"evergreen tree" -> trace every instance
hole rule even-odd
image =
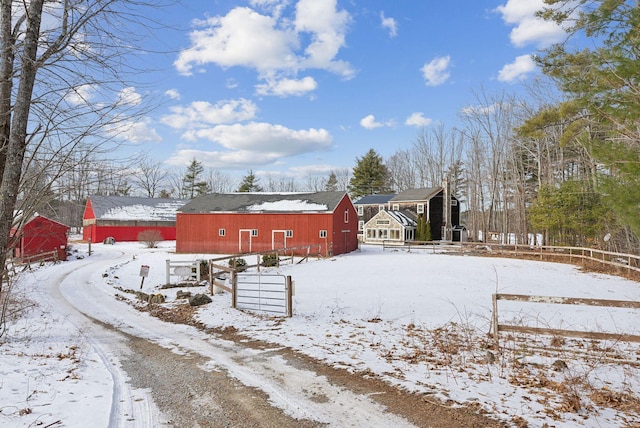
[[[259,179],[254,174],[252,170],[249,170],[246,176],[243,177],[242,182],[238,189],[238,192],[262,192],[263,188],[259,184]]]
[[[188,167],[185,175],[183,178],[183,186],[186,196],[191,199],[197,196],[207,193],[209,190],[209,186],[207,182],[201,178],[204,169],[201,163],[194,158]]]
[[[566,41],[552,46],[536,58],[544,73],[554,79],[568,96],[569,102],[574,103],[581,109],[583,117],[589,120],[589,131],[598,133],[588,146],[591,155],[609,168],[602,170],[601,193],[607,195],[607,202],[615,211],[619,218],[629,225],[636,234],[640,234],[640,222],[637,208],[640,204],[640,126],[640,87],[638,83],[640,67],[640,7],[637,2],[618,0],[545,0],[547,7],[538,13],[544,19],[563,25],[569,35]],[[585,37],[587,47],[583,49],[571,48],[568,42]]]
[[[337,177],[335,173],[335,172],[332,171],[329,176],[327,181],[325,185],[325,191],[337,191],[338,189]]]
[[[352,197],[357,197],[370,194],[387,193],[391,192],[389,181],[390,176],[387,168],[383,162],[382,158],[374,149],[370,149],[362,158],[356,159],[356,165],[353,169],[353,176],[350,180],[349,185],[349,191]]]
[[[529,220],[533,228],[537,231],[544,232],[545,238],[549,244],[562,245],[590,245],[600,236],[604,235],[604,229],[612,215],[608,207],[604,204],[599,194],[592,190],[587,182],[575,181],[568,181],[557,187],[546,185],[542,186],[539,190],[537,198],[529,209]]]
[[[418,241],[424,242],[432,240],[432,236],[431,231],[430,222],[426,220],[424,214],[419,214],[416,223],[416,227],[415,240]]]

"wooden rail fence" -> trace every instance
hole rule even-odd
[[[631,342],[640,342],[640,335],[599,332],[545,328],[499,324],[498,317],[498,300],[551,304],[561,304],[595,306],[606,307],[640,309],[640,302],[635,301],[611,300],[584,298],[544,296],[509,294],[503,294],[497,293],[492,295],[493,312],[492,319],[492,328],[496,345],[498,345],[499,337],[499,333],[505,331],[533,334],[542,334],[603,340],[617,340]]]

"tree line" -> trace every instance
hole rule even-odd
[[[462,108],[455,128],[442,124],[420,130],[415,140],[384,159],[373,149],[356,159],[353,169],[343,168],[301,179],[272,174],[258,176],[251,170],[239,181],[222,171],[207,169],[195,160],[182,170],[173,171],[143,155],[133,160],[112,159],[118,151],[118,137],[151,108],[132,96],[136,76],[145,71],[122,65],[137,63],[126,58],[144,53],[143,34],[158,31],[158,22],[145,22],[144,8],[158,6],[141,0],[98,0],[94,2],[65,2],[58,8],[46,8],[44,0],[33,0],[27,3],[3,1],[0,7],[0,239],[0,262],[4,262],[11,246],[10,232],[15,212],[56,212],[63,222],[75,225],[89,194],[187,198],[205,192],[346,190],[355,198],[368,193],[396,192],[411,188],[441,186],[446,176],[452,192],[462,201],[464,223],[476,240],[493,231],[527,243],[533,234],[547,244],[605,246],[637,253],[640,230],[640,148],[639,39],[640,6],[629,1],[547,0],[537,16],[565,27],[567,38],[534,56],[544,76],[531,84],[528,97],[520,97],[507,93],[489,94],[479,88],[473,105]],[[41,25],[44,12],[47,24]]]

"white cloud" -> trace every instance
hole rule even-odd
[[[544,0],[507,0],[507,4],[496,7],[496,11],[502,15],[502,18],[505,23],[514,27],[510,34],[510,39],[512,44],[517,47],[522,47],[531,44],[541,48],[546,47],[553,43],[561,41],[565,34],[564,30],[560,26],[542,19],[535,16],[535,12],[545,7]]]
[[[428,118],[425,118],[421,112],[414,112],[406,119],[405,124],[409,126],[417,126],[419,127],[428,126],[432,123],[432,119]]]
[[[123,105],[127,105],[134,106],[139,105],[142,101],[142,96],[138,93],[134,87],[127,87],[120,91],[119,96],[118,104]]]
[[[146,117],[144,118],[136,119],[135,121],[129,120],[124,120],[121,122],[114,123],[114,125],[107,127],[106,132],[110,135],[124,141],[131,143],[161,142],[163,139],[152,126],[150,118]]]
[[[182,97],[181,96],[178,90],[174,89],[170,89],[166,91],[165,90],[165,95],[174,100],[178,100]]]
[[[499,81],[508,82],[512,82],[519,79],[524,79],[526,75],[536,69],[536,65],[531,56],[532,55],[522,55],[515,58],[514,62],[506,65],[499,71],[498,78]]]
[[[449,55],[444,57],[437,57],[423,66],[421,70],[423,74],[427,86],[437,86],[443,84],[450,76],[449,69],[451,59]]]
[[[306,77],[300,80],[292,79],[283,79],[275,81],[270,79],[264,84],[256,85],[256,92],[260,95],[274,95],[282,97],[293,96],[300,96],[315,90],[317,87],[317,82],[311,77]]]
[[[390,37],[394,37],[397,36],[397,21],[393,18],[385,17],[384,12],[381,12],[380,15],[381,23],[382,27],[388,30],[389,32]]]
[[[287,17],[280,17],[278,12],[271,16],[263,15],[248,7],[235,7],[225,16],[219,16],[196,22],[197,28],[190,33],[191,47],[180,52],[174,64],[179,73],[189,75],[194,72],[194,68],[210,64],[215,64],[223,68],[239,66],[255,69],[261,78],[272,77],[277,74],[282,76],[293,75],[301,70],[314,68],[328,70],[347,78],[354,76],[354,71],[349,63],[336,59],[338,52],[345,44],[345,37],[350,17],[346,11],[337,9],[336,0],[321,1],[313,0],[299,0],[295,9],[295,16]],[[272,10],[276,9],[281,11],[286,2],[263,0],[255,0],[250,4]]]
[[[206,127],[212,125],[222,124],[250,120],[254,118],[257,111],[257,107],[252,101],[243,98],[234,100],[222,100],[215,104],[204,101],[196,101],[187,106],[180,106],[170,107],[171,114],[165,116],[161,119],[162,123],[176,129],[189,129]]]
[[[167,161],[172,164],[183,164],[185,159],[193,158],[194,153],[207,166],[230,168],[243,168],[276,163],[283,158],[311,152],[328,150],[333,144],[333,140],[329,132],[323,129],[292,130],[283,126],[266,123],[251,122],[246,124],[220,125],[205,129],[191,130],[184,137],[188,140],[208,140],[221,146],[223,150],[206,151],[180,150]]]
[[[93,99],[96,93],[95,86],[87,84],[72,88],[70,92],[64,97],[65,101],[72,105],[79,106],[77,105],[88,104]]]
[[[323,1],[313,0],[299,0],[296,7],[295,27],[298,33],[310,33],[311,42],[305,49],[306,56],[300,63],[301,68],[313,68],[326,69],[347,78],[353,77],[354,71],[347,62],[334,60],[340,48],[345,45],[346,32],[351,19],[349,14],[344,10],[337,11],[337,0],[327,0]]]
[[[381,123],[376,121],[374,115],[369,115],[360,120],[360,125],[363,127],[370,130],[373,129],[384,126],[385,125]]]

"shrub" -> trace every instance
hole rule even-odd
[[[265,254],[262,256],[262,260],[261,265],[267,267],[275,266],[279,265],[279,258],[277,254],[278,253],[268,253],[270,254]]]
[[[146,246],[146,248],[156,248],[158,242],[163,240],[161,232],[157,230],[153,230],[152,229],[141,231],[138,235],[138,241],[143,242]]]
[[[247,269],[247,261],[242,258],[230,258],[228,262],[229,267],[236,270],[236,271],[241,272]]]
[[[200,276],[199,281],[203,280],[208,279],[209,271],[209,264],[208,260],[201,260],[199,261],[200,267]]]

